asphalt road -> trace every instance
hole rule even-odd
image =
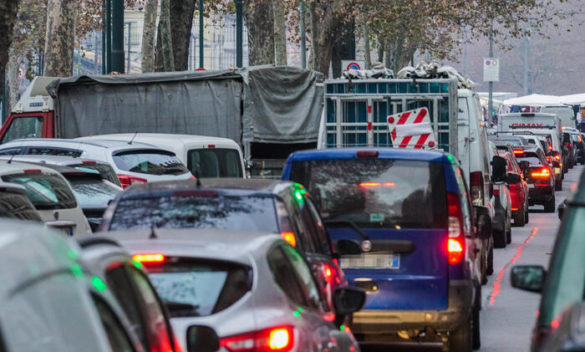
[[[512,288],[510,284],[510,272],[512,266],[523,264],[535,264],[547,267],[553,247],[558,227],[560,223],[557,213],[544,213],[541,206],[530,207],[530,221],[525,227],[512,227],[512,242],[504,249],[496,249],[494,253],[494,273],[489,279],[488,284],[482,287],[483,307],[481,314],[481,351],[488,352],[498,352],[509,351],[520,352],[529,351],[531,330],[534,323],[540,300],[540,295],[522,291]],[[362,350],[367,352],[406,351],[441,351],[436,346],[428,345],[393,345],[362,346]],[[565,199],[571,187],[578,179],[585,166],[576,166],[565,175],[563,186],[563,191],[556,192],[557,205]]]

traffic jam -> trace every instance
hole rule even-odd
[[[526,96],[504,102],[495,124],[489,118],[477,92],[456,72],[425,67],[401,70],[395,77],[382,73],[365,77],[353,69],[337,79],[326,79],[310,70],[294,68],[295,79],[279,80],[283,67],[252,67],[243,81],[240,71],[156,74],[126,80],[126,76],[70,78],[36,77],[0,130],[0,351],[175,351],[210,352],[321,351],[480,350],[585,351],[584,317],[585,261],[581,231],[585,193],[578,180],[585,160],[585,133],[580,124],[585,108],[562,103],[546,104]],[[168,103],[165,119],[157,118],[161,101]],[[190,99],[192,93],[207,99],[209,105]]]

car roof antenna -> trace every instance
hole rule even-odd
[[[10,158],[7,162],[7,164],[11,164],[13,160],[16,155],[17,154],[12,154]]]
[[[156,239],[159,237],[156,235],[155,228],[156,228],[154,224],[151,227],[151,232],[149,238],[150,239]]]
[[[131,139],[128,143],[130,145],[132,144],[138,133],[138,132],[137,130]]]

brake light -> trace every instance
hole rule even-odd
[[[324,265],[323,263],[323,272],[326,283],[329,284],[332,282],[333,277],[334,269],[331,268],[331,266],[325,263]]]
[[[554,157],[556,161],[560,161],[561,160],[561,156],[559,154],[555,154],[557,155],[554,155]]]
[[[220,339],[220,349],[224,348],[231,352],[263,352],[276,351],[283,352],[290,351],[294,345],[294,337],[293,328],[290,326],[286,326],[282,327],[277,327],[249,333],[228,337]]]
[[[134,184],[141,183],[145,183],[149,182],[145,179],[128,175],[118,174],[117,176],[120,182],[123,189],[124,189]]]
[[[549,178],[551,175],[550,170],[547,168],[543,168],[538,171],[535,171],[531,173],[531,177],[536,178]]]
[[[87,165],[92,164],[90,165],[96,164],[96,161],[90,160],[86,160],[82,161],[82,164],[86,164]]]
[[[362,151],[357,151],[356,156],[359,158],[377,158],[379,155],[379,151],[375,150],[360,150]]]
[[[546,158],[549,164],[550,163],[552,162],[552,157],[550,156],[546,156]]]
[[[133,260],[137,262],[149,264],[158,263],[162,263],[165,261],[165,257],[163,254],[157,253],[155,254],[137,254],[132,257]]]
[[[359,185],[360,187],[365,188],[377,188],[381,186],[382,185],[378,182],[361,182]]]
[[[493,195],[495,196],[499,196],[500,194],[500,190],[498,189],[494,189],[493,191]]]
[[[550,143],[549,145],[549,151],[552,151],[553,149],[552,145]]]
[[[484,191],[483,182],[483,176],[482,172],[474,172],[470,174],[470,190],[472,205],[483,206]]]
[[[210,144],[209,143],[208,148],[215,148],[215,145],[214,144]]]
[[[24,173],[41,173],[41,170],[39,169],[26,169],[22,171],[24,171]]]
[[[524,151],[522,150],[516,149],[513,151],[514,155],[523,155],[524,153]]]
[[[458,196],[454,193],[447,193],[448,213],[448,237],[449,235],[447,246],[448,262],[452,265],[457,264],[463,259],[463,221],[461,205]]]
[[[460,263],[463,257],[464,251],[463,252],[463,247],[460,240],[456,239],[450,238],[448,240],[448,260],[449,264],[454,265]]]
[[[282,238],[291,245],[291,246],[296,247],[296,237],[294,233],[292,232],[282,232],[281,235]]]

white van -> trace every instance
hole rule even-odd
[[[183,162],[194,176],[198,173],[200,178],[222,178],[227,177],[234,178],[243,178],[245,174],[245,168],[241,149],[237,143],[231,139],[225,138],[191,135],[168,134],[156,133],[124,133],[120,134],[112,134],[77,138],[82,140],[105,139],[124,141],[132,141],[150,144],[155,146],[173,151],[179,160]]]
[[[553,114],[557,115],[560,121],[560,126],[564,127],[575,128],[576,126],[575,119],[575,113],[572,107],[567,105],[548,105],[541,108],[539,112],[544,113]]]

